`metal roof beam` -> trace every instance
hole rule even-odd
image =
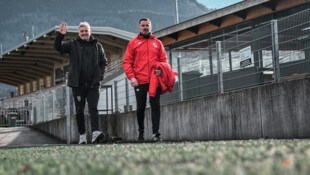
[[[53,45],[54,43],[54,41],[52,40],[45,40],[39,39],[41,40],[35,40],[34,43],[40,43]]]
[[[11,85],[18,87],[17,86],[20,84],[14,81],[5,79],[6,78],[1,78],[1,75],[0,78],[0,82]]]
[[[43,68],[39,66],[35,66],[30,64],[26,65],[28,64],[25,64],[17,66],[15,64],[11,64],[1,65],[0,63],[0,69],[9,69],[16,68],[18,70],[19,68],[23,68],[30,69],[34,71],[41,72],[45,74],[51,74],[51,73],[53,69]]]
[[[220,27],[221,25],[221,20],[220,19],[216,19],[216,20],[209,21],[208,24],[209,22],[212,26],[213,25],[217,27]]]
[[[25,76],[29,77],[33,80],[40,78],[41,78],[41,76],[37,76],[33,74],[23,71],[17,72],[18,71],[13,71],[3,70],[5,71],[0,71],[0,74],[4,73],[3,74],[5,75],[10,74],[14,74],[20,76]]]
[[[0,76],[0,81],[5,80],[13,82],[17,83],[15,84],[17,85],[24,84],[25,82],[19,79],[15,79],[15,78],[4,76]]]
[[[60,63],[63,63],[68,61],[68,57],[63,56],[66,54],[59,54],[61,53],[53,54],[46,54],[48,55],[43,54],[29,53],[24,53],[23,55],[16,53],[11,53],[10,55],[16,56],[31,57],[35,57],[43,59],[51,59],[56,61]]]
[[[47,64],[51,64],[58,63],[50,59],[45,59],[33,57],[16,56],[4,56],[2,60],[3,61],[9,61],[7,60],[12,61],[10,60],[15,61],[31,61],[42,62]],[[0,62],[1,64],[1,60]]]
[[[26,68],[20,68],[16,67],[15,69],[9,68],[10,69],[1,68],[0,70],[0,74],[4,73],[5,74],[9,72],[19,72],[27,74],[30,74],[36,77],[41,78],[47,75],[47,74],[37,71],[28,69]]]
[[[42,54],[40,53],[47,54],[58,54],[59,52],[55,50],[40,49],[19,49],[15,52],[19,53],[17,52],[23,52],[34,53],[38,53]]]
[[[194,26],[187,29],[188,30],[192,32],[192,33],[197,34],[199,33],[199,26]]]
[[[247,13],[246,10],[241,10],[243,11],[236,12],[231,15],[233,15],[243,19],[244,21],[247,17]]]
[[[26,60],[25,59],[23,60],[5,59],[4,61],[0,62],[0,64],[1,66],[1,63],[6,64],[13,63],[11,64],[16,64],[17,67],[18,65],[19,64],[28,64],[39,65],[50,69],[54,68],[54,64],[52,64],[44,62],[44,60],[40,61]]]
[[[14,67],[18,67],[18,68],[20,67],[27,66],[38,69],[44,71],[48,70],[51,71],[53,70],[53,66],[49,65],[43,64],[40,62],[24,62],[21,64],[17,64],[10,62],[0,62],[0,66]]]
[[[260,4],[264,7],[271,9],[273,11],[277,10],[276,9],[277,4],[276,4],[275,0],[271,0],[271,1],[266,2],[262,4]]]
[[[121,40],[114,37],[110,37],[104,36],[96,35],[96,38],[99,42],[104,43],[108,45],[111,45],[112,46],[121,48],[126,47],[128,42],[126,41]]]
[[[168,37],[172,38],[177,41],[179,37],[179,33],[177,32],[175,33],[169,34]]]
[[[8,77],[13,77],[11,78],[19,79],[24,81],[29,82],[35,79],[32,78],[24,75],[20,75],[9,73],[11,74],[7,74]]]
[[[23,48],[27,48],[26,49],[28,48],[35,49],[49,49],[54,50],[54,46],[53,45],[49,45],[37,43],[31,45],[27,45],[26,47]]]

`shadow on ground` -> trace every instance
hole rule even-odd
[[[57,139],[46,134],[36,130],[29,127],[16,127],[0,128],[0,147],[17,147],[38,146],[42,146],[60,144],[64,144],[63,142]]]

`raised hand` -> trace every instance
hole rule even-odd
[[[66,22],[62,22],[61,24],[60,22],[59,28],[59,32],[64,35],[67,33],[67,23]]]

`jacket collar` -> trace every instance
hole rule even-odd
[[[146,39],[139,33],[137,36],[138,39]],[[155,35],[154,34],[150,34],[152,35],[148,38],[150,39],[154,39],[155,37]]]

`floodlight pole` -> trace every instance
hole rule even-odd
[[[0,45],[0,59],[2,59],[3,48],[2,47],[2,42]]]
[[[36,37],[35,36],[35,33],[34,26],[32,26],[32,38]]]
[[[178,5],[178,0],[175,0],[175,11],[176,15],[175,13],[176,20],[176,24],[180,23],[179,22],[179,18]]]

